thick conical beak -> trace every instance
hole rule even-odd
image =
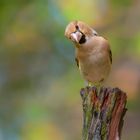
[[[82,36],[82,33],[78,31],[75,31],[77,32],[71,33],[70,37],[73,42],[78,43],[79,43],[80,40]]]

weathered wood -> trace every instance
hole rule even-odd
[[[120,140],[121,136],[121,132],[123,124],[123,118],[126,112],[126,103],[127,97],[125,93],[119,89],[117,88],[109,88],[101,87],[98,91],[96,87],[87,87],[82,89],[81,89],[80,93],[81,93],[83,109],[83,131],[82,140]]]

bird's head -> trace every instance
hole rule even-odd
[[[97,35],[96,31],[95,31],[86,24],[84,22],[80,21],[74,21],[70,22],[67,26],[65,30],[65,36],[77,45],[79,46],[85,43],[86,43],[87,40],[91,37],[95,35]]]

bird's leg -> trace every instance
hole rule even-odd
[[[85,81],[85,86],[87,87],[91,87],[92,85],[92,83],[88,81]]]
[[[96,87],[97,91],[99,92],[102,85],[101,82],[99,82],[93,83],[89,81],[85,81],[86,88],[87,87]]]
[[[97,95],[99,93],[102,85],[101,82],[96,82],[94,83],[88,82],[88,86],[91,87],[95,87],[97,91]]]
[[[92,83],[88,81],[88,86],[91,87],[92,85]]]
[[[100,92],[101,84],[100,82],[95,82],[97,83],[94,83],[95,88],[96,86],[97,92],[98,94]]]

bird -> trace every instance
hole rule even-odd
[[[74,43],[75,49],[75,60],[78,67],[83,78],[87,83],[90,87],[92,85],[97,86],[101,86],[107,78],[109,74],[111,69],[112,59],[112,54],[108,40],[101,36],[92,28],[87,24],[82,21],[74,20],[76,21],[71,21],[66,27],[64,35],[70,40]]]

